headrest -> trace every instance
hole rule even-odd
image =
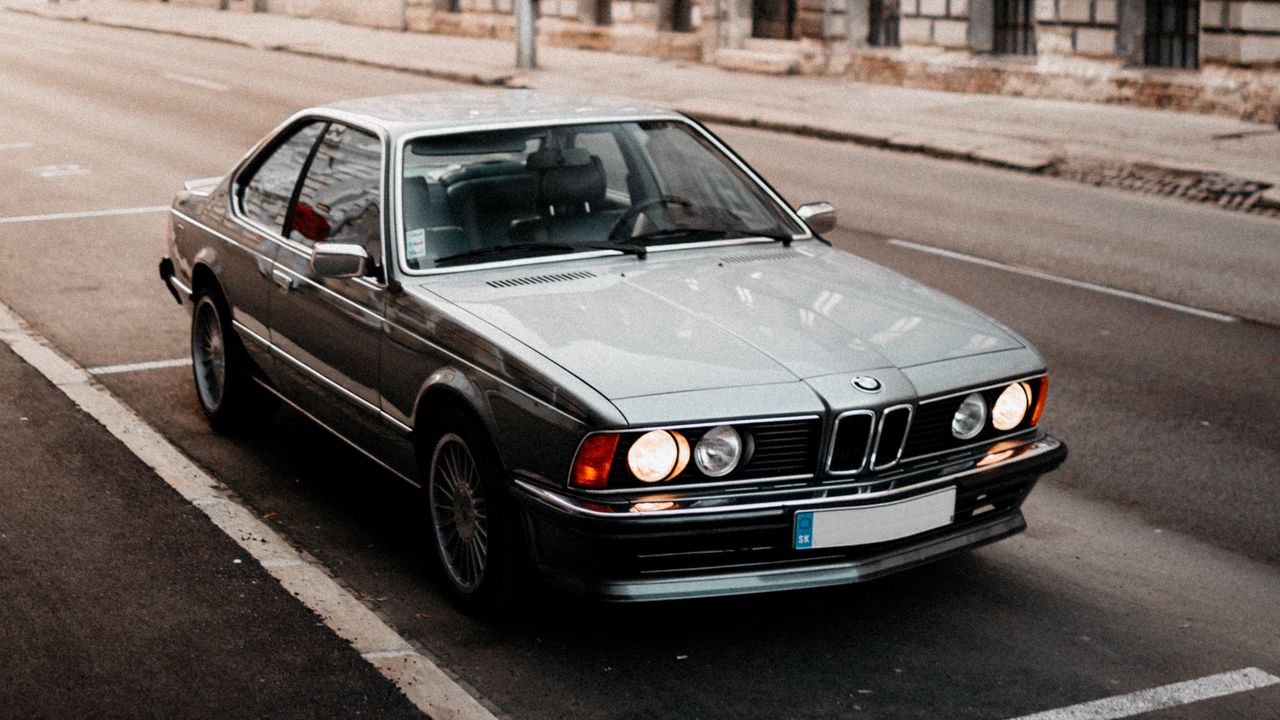
[[[584,166],[590,163],[592,157],[586,148],[545,148],[530,153],[526,161],[526,168],[531,171],[543,171],[553,167]]]
[[[604,200],[606,188],[606,178],[599,158],[588,155],[588,163],[579,165],[563,165],[546,168],[540,172],[539,193],[539,204],[552,206],[567,205],[597,204]]]

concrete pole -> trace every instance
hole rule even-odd
[[[532,0],[515,0],[516,22],[516,64],[519,69],[532,69],[536,67],[535,33]]]

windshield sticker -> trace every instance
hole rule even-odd
[[[414,229],[407,232],[407,253],[408,259],[416,261],[425,258],[427,253],[425,233],[425,229]]]

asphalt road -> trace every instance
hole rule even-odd
[[[734,129],[722,133],[794,202],[830,198],[844,210],[837,244],[940,288],[1002,319],[1038,345],[1054,377],[1045,424],[1071,445],[1072,458],[1034,492],[1027,508],[1031,530],[1005,543],[864,587],[637,607],[600,606],[549,594],[524,615],[501,622],[481,622],[453,611],[424,569],[411,493],[297,415],[286,413],[261,434],[227,438],[211,434],[194,404],[187,367],[99,375],[102,382],[298,545],[322,560],[347,586],[494,706],[516,718],[767,717],[1006,718],[1252,666],[1280,674],[1280,533],[1272,518],[1280,502],[1280,396],[1273,390],[1280,329],[1241,322],[1227,323],[891,244],[886,237],[1012,260],[1052,273],[1061,268],[1037,247],[1097,255],[1068,274],[1106,284],[1087,269],[1106,260],[1084,241],[1141,217],[1136,234],[1180,233],[1179,238],[1280,235],[1280,223],[1162,200],[917,157]],[[9,181],[0,197],[0,298],[67,354],[87,368],[184,357],[188,321],[154,276],[165,217],[160,213],[12,222],[19,216],[166,205],[183,179],[223,173],[258,138],[297,107],[333,98],[449,87],[402,74],[163,36],[9,16],[0,28],[0,171]],[[1280,685],[1177,708],[1161,718],[1268,718],[1280,715]],[[163,501],[169,490],[134,480],[135,507]],[[8,461],[0,465],[0,483],[12,488],[33,471]],[[69,452],[95,454],[112,441],[86,436],[67,443]],[[70,632],[65,618],[52,618],[47,628],[9,628],[13,634]],[[39,515],[26,513],[19,522],[32,533],[43,528]],[[1153,287],[1153,294],[1182,298],[1179,288]],[[299,687],[322,679],[299,668]],[[4,376],[5,394],[26,381]]]

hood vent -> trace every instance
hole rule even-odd
[[[532,276],[528,276],[489,281],[485,284],[497,288],[506,288],[553,283],[592,278],[597,276],[588,270],[572,272]]]
[[[769,251],[746,253],[722,257],[721,261],[726,264],[733,263],[746,263],[764,260],[783,259],[798,257],[800,254],[790,250],[776,250]]]

